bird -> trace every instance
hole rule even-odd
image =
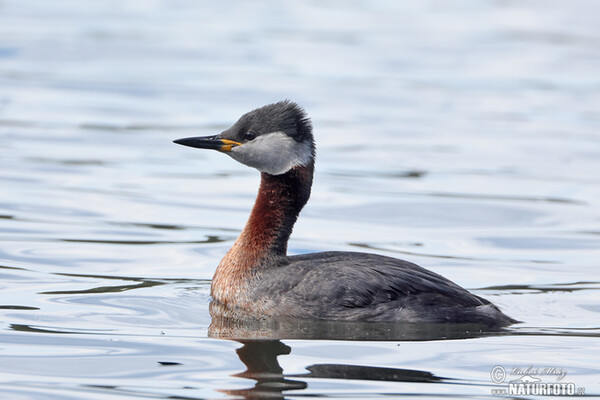
[[[261,174],[259,190],[247,223],[237,239],[218,265],[211,283],[211,297],[218,306],[236,315],[249,315],[262,318],[295,318],[316,320],[405,323],[473,323],[491,326],[506,326],[516,322],[488,300],[476,295],[438,274],[408,261],[376,254],[360,252],[331,251],[294,255],[287,255],[288,241],[298,216],[310,197],[314,171],[316,151],[312,123],[305,110],[294,101],[284,100],[257,108],[242,115],[231,127],[216,135],[177,139],[174,143],[195,148],[216,150],[249,167],[257,169]]]

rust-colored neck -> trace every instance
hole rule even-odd
[[[257,198],[247,223],[244,229],[232,247],[220,263],[213,278],[211,289],[212,296],[221,303],[234,305],[238,302],[243,285],[252,275],[256,271],[264,267],[272,267],[284,263],[286,258],[287,244],[294,225],[301,210],[309,199],[313,176],[314,162],[310,164],[293,168],[285,174],[275,176],[265,173],[261,173],[261,182]]]

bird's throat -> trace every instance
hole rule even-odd
[[[314,162],[311,161],[308,165],[294,167],[289,171],[280,175],[261,174],[261,183],[255,203],[247,223],[244,229],[232,247],[221,261],[214,275],[211,288],[211,295],[219,302],[230,305],[237,305],[244,292],[243,288],[251,279],[254,273],[264,268],[273,268],[286,262],[287,245],[294,225],[300,212],[310,197],[313,176]]]

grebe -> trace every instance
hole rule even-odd
[[[245,114],[230,128],[215,136],[185,138],[173,141],[181,145],[223,152],[242,164],[255,168],[261,172],[261,182],[257,197],[246,226],[218,266],[212,281],[211,296],[220,306],[235,313],[259,316],[292,317],[323,320],[480,323],[497,327],[517,322],[505,315],[493,304],[435,273],[407,261],[375,254],[336,251],[287,256],[287,244],[294,225],[301,210],[309,198],[312,184],[315,158],[315,147],[310,120],[304,110],[294,102],[286,100],[256,109]]]

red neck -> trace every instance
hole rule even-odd
[[[220,263],[214,276],[211,291],[214,298],[225,304],[234,302],[242,284],[251,276],[252,272],[264,267],[269,267],[285,262],[288,241],[294,225],[301,210],[309,199],[313,176],[314,162],[310,164],[293,168],[285,174],[279,175],[261,174],[261,182],[257,198],[247,223],[244,229],[232,247]]]

